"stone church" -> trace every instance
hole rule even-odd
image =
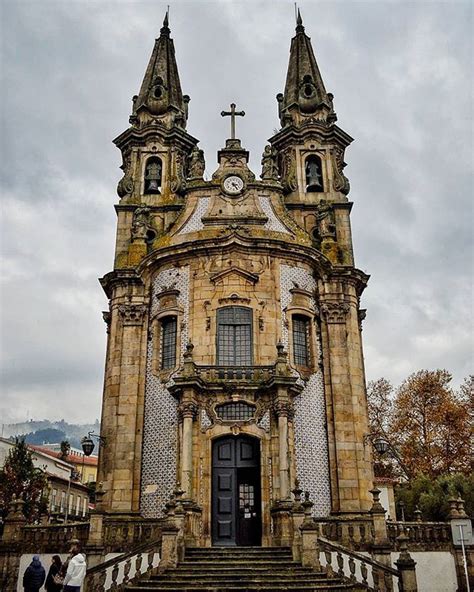
[[[187,132],[189,96],[183,95],[167,16],[152,52],[139,93],[134,98],[129,128],[113,141],[122,153],[123,176],[118,185],[117,224],[114,269],[100,280],[111,306],[104,316],[108,331],[101,434],[107,444],[101,449],[98,481],[103,483],[102,509],[110,517],[159,519],[172,498],[178,498],[187,515],[185,539],[192,546],[271,546],[288,544],[292,492],[308,492],[314,516],[355,518],[369,512],[373,479],[371,450],[367,443],[368,427],[361,326],[365,311],[360,308],[360,298],[369,277],[355,266],[350,221],[349,181],[344,174],[345,151],[353,139],[337,125],[332,94],[327,92],[309,39],[299,15],[291,46],[284,91],[276,97],[281,127],[264,149],[260,176],[248,168],[249,154],[235,135],[236,119],[243,114],[234,104],[221,114],[229,117],[231,136],[219,152],[213,176],[205,179],[205,159],[196,139]]]

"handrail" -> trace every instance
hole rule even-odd
[[[388,572],[394,576],[399,577],[399,573],[397,569],[393,568],[382,563],[370,557],[361,554],[355,551],[346,548],[336,543],[319,536],[318,539],[318,543],[331,548],[336,551],[338,551],[378,568]]]
[[[155,555],[160,552],[161,539],[139,544],[131,550],[90,568],[87,570],[84,585],[85,592],[99,592],[109,590],[113,590],[117,592],[123,591],[128,584],[135,583],[141,576],[153,573],[156,567],[155,563]],[[147,562],[146,569],[142,572],[143,554]],[[119,571],[123,581],[119,582]]]
[[[372,558],[346,548],[338,544],[318,536],[317,542],[318,564],[321,568],[325,570],[328,577],[339,577],[351,583],[360,583],[372,592],[394,592],[394,583],[393,578],[395,578],[399,589],[402,590],[400,572],[396,569],[380,562]],[[332,553],[335,553],[337,566],[332,564]],[[321,551],[325,560],[325,565],[321,565]],[[356,572],[356,563],[358,561],[359,573]],[[348,558],[346,567],[345,556]],[[370,580],[369,577],[369,568],[370,570]]]

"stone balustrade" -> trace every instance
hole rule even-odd
[[[70,541],[74,539],[78,540],[81,545],[85,545],[87,541],[89,530],[89,523],[80,522],[60,525],[28,525],[22,527],[22,539],[21,548],[23,552],[27,552],[34,553],[38,552],[45,553],[63,553],[69,551]]]
[[[195,365],[195,372],[200,378],[206,382],[217,382],[226,381],[245,383],[259,383],[268,381],[275,373],[275,366],[199,366]]]
[[[158,539],[161,531],[161,522],[154,519],[146,519],[142,518],[134,519],[127,518],[126,520],[114,519],[108,519],[104,520],[104,530],[103,543],[107,552],[120,552],[126,548]]]
[[[315,518],[319,534],[328,540],[340,542],[351,549],[356,550],[369,550],[374,538],[373,525],[372,521],[370,517],[358,519],[345,519],[328,517],[326,518]]]
[[[449,550],[452,544],[452,539],[450,523],[446,522],[423,522],[419,521],[413,522],[396,522],[388,521],[387,526],[388,538],[394,549],[398,550],[397,537],[403,533],[407,536],[409,550],[416,550],[425,551],[434,550]]]

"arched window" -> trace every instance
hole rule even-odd
[[[155,194],[160,193],[161,188],[162,174],[162,164],[161,160],[157,157],[152,157],[147,160],[145,168],[144,185],[144,194]]]
[[[161,370],[173,369],[176,365],[177,325],[177,320],[176,316],[166,316],[161,321]]]
[[[250,366],[252,363],[252,353],[253,349],[252,338],[252,310],[244,307],[227,307],[217,310],[217,364],[223,366]]]
[[[305,165],[306,185],[306,192],[322,192],[324,191],[321,159],[316,155],[311,155],[307,157]]]
[[[301,366],[310,366],[311,362],[310,347],[310,320],[308,317],[301,315],[293,315],[292,320],[293,346],[293,356],[295,364]]]

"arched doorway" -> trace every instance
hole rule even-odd
[[[248,546],[261,544],[261,495],[260,472],[260,443],[258,439],[247,436],[217,438],[213,443],[212,456],[212,544],[219,546]]]

